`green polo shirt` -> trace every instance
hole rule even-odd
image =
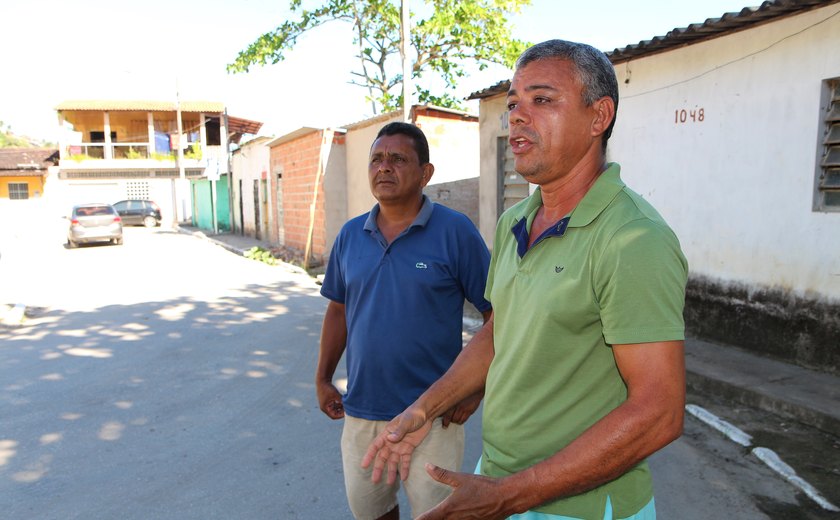
[[[684,340],[683,312],[687,267],[677,237],[653,207],[621,182],[618,165],[610,163],[570,215],[548,230],[528,249],[528,231],[542,202],[539,190],[504,213],[498,223],[485,296],[493,305],[495,317],[494,339],[495,356],[488,373],[483,414],[483,447],[481,473],[493,477],[507,476],[550,457],[627,399],[627,389],[617,369],[610,345]],[[652,499],[652,486],[648,466],[644,461],[617,479],[588,492],[544,504],[535,511],[579,518],[601,518],[609,495],[617,518],[631,516]]]

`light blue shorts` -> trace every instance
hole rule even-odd
[[[559,515],[555,515],[530,511],[512,516],[507,520],[582,520],[576,518]],[[656,520],[656,515],[654,498],[648,504],[635,514],[620,520]],[[613,513],[610,499],[608,496],[604,516],[604,520],[613,520]]]
[[[507,520],[583,520],[577,518],[565,516],[542,513],[531,511],[510,516]],[[618,520],[656,520],[655,500],[652,498],[650,502],[639,511],[633,515]],[[610,500],[608,496],[604,516],[604,520],[613,520],[613,512]],[[480,474],[480,470],[481,460],[478,461],[474,474]]]

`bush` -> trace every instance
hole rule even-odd
[[[263,262],[269,265],[276,265],[277,262],[271,251],[261,247],[255,246],[245,252],[244,257]]]

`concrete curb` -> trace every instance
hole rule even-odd
[[[733,425],[721,419],[699,406],[688,404],[685,408],[688,413],[709,426],[717,430],[734,442],[746,448],[750,449],[750,453],[766,464],[772,470],[803,492],[823,509],[834,512],[840,511],[840,509],[823,497],[815,487],[797,475],[796,471],[790,466],[782,461],[780,457],[772,450],[762,447],[752,447],[752,437]]]
[[[815,427],[826,432],[840,432],[840,419],[801,403],[797,403],[781,398],[775,397],[748,387],[735,384],[712,377],[705,373],[700,373],[687,366],[686,371],[686,381],[688,388],[699,393],[704,393],[718,396],[731,402],[735,402],[762,410]]]

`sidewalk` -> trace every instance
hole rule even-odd
[[[223,233],[213,234],[212,232],[189,226],[181,225],[177,227],[177,231],[184,234],[188,234],[208,240],[232,252],[242,255],[248,250],[254,247],[261,247],[267,249],[271,247],[269,243],[257,239],[252,237],[230,233]]]
[[[835,435],[840,431],[840,377],[768,358],[732,346],[715,344],[692,338],[686,340],[686,358],[687,386],[695,391],[715,395],[729,402],[736,402],[770,412],[784,418],[791,419]]]

